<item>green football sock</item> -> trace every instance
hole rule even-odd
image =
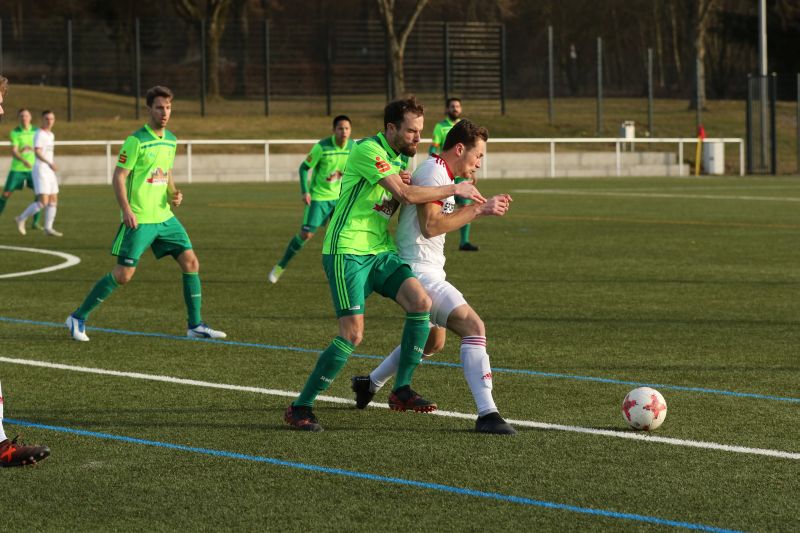
[[[460,235],[461,239],[460,244],[462,245],[466,243],[469,243],[470,229],[471,224],[465,224],[460,230]]]
[[[72,315],[82,320],[86,320],[89,314],[106,299],[120,286],[111,273],[108,273],[96,283],[80,306]]]
[[[293,403],[294,406],[304,406],[311,407],[319,393],[327,389],[346,363],[355,346],[344,338],[337,336],[333,341],[320,355],[316,365],[299,396]]]
[[[295,235],[289,243],[282,259],[277,263],[281,268],[285,268],[294,256],[301,251],[306,242],[302,239],[301,239],[299,235]]]
[[[198,272],[190,273],[184,272],[182,276],[183,286],[183,293],[187,309],[187,319],[189,327],[192,328],[198,325],[202,322],[201,315],[202,295],[201,290],[201,284]]]
[[[0,195],[0,214],[2,214],[2,213],[5,208],[7,202],[7,198],[4,196]]]
[[[426,312],[419,313],[407,313],[401,341],[401,352],[394,390],[407,385],[410,385],[414,371],[421,361],[422,354],[430,331],[429,320],[430,322],[430,313]]]

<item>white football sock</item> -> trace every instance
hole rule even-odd
[[[460,355],[465,377],[475,400],[479,417],[494,412],[498,412],[492,396],[492,375],[489,358],[486,349],[486,338],[482,336],[468,336],[462,338]]]
[[[390,379],[396,375],[399,365],[401,350],[400,344],[380,363],[380,365],[370,373],[370,390],[373,392],[377,392]]]
[[[53,229],[53,225],[56,214],[57,208],[55,204],[48,204],[45,208],[44,219],[44,223],[45,229]]]
[[[0,385],[0,442],[1,442],[7,439],[6,435],[4,431],[2,423],[3,415],[3,404],[2,389]]]
[[[28,206],[25,210],[18,218],[22,220],[25,220],[31,216],[35,214],[41,210],[41,205],[35,201]]]

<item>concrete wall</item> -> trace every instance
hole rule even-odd
[[[265,182],[265,158],[263,154],[201,155],[192,156],[192,182]],[[550,171],[549,153],[504,152],[489,152],[484,170],[479,171],[479,178],[514,178],[547,177]],[[556,151],[556,177],[571,177],[616,176],[616,161],[614,152],[560,152]],[[56,162],[59,168],[58,174],[62,185],[85,184],[102,184],[107,182],[107,160],[105,156],[60,156],[56,154]],[[623,153],[621,159],[621,176],[678,176],[679,172],[676,154],[659,152],[638,152],[634,153]],[[270,154],[270,182],[298,180],[297,169],[305,155],[299,154]],[[177,183],[188,182],[187,156],[179,154],[176,158],[174,173]],[[6,158],[0,169],[0,179],[5,180],[11,158]],[[689,175],[688,165],[684,165],[683,175]],[[116,151],[111,160],[112,168],[116,161]],[[417,160],[427,155],[420,154]]]

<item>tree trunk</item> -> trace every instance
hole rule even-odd
[[[220,76],[219,69],[220,59],[219,48],[224,31],[231,0],[175,0],[176,9],[180,16],[189,21],[200,24],[207,23],[207,32],[206,55],[208,62],[207,79],[208,85],[208,95],[210,99],[220,99]]]
[[[665,85],[663,50],[663,41],[661,23],[661,19],[659,11],[659,3],[655,1],[651,2],[653,18],[653,23],[655,30],[655,35],[656,47],[655,51],[656,61],[656,67],[658,79],[658,86],[663,89]]]
[[[429,0],[417,0],[414,10],[410,17],[398,34],[395,30],[395,0],[377,0],[379,12],[387,35],[388,59],[392,85],[389,98],[393,99],[406,94],[404,74],[404,55],[407,41],[416,21]]]
[[[694,81],[695,88],[692,92],[692,97],[689,104],[689,109],[706,109],[705,71],[705,67],[706,45],[705,47],[706,36],[713,20],[713,12],[719,0],[697,0],[696,15],[694,29],[694,49],[696,61],[696,77]]]
[[[673,57],[676,73],[677,83],[679,87],[683,87],[683,73],[681,59],[681,50],[679,46],[678,29],[678,19],[676,11],[675,0],[671,0],[669,4],[670,6],[670,13],[671,31],[673,50]]]

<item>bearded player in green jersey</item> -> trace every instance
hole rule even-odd
[[[24,107],[18,111],[19,126],[15,127],[9,134],[11,146],[12,161],[0,201],[0,214],[2,214],[8,200],[14,191],[22,190],[26,184],[30,189],[34,189],[32,171],[36,157],[34,151],[34,137],[36,130],[31,123],[32,119],[30,111]],[[33,217],[33,228],[41,229],[39,223],[40,213],[37,212]],[[34,202],[37,197],[34,193]]]
[[[423,398],[410,388],[413,373],[420,361],[429,331],[431,300],[409,266],[399,256],[394,242],[388,230],[389,221],[400,204],[423,204],[457,195],[483,203],[484,199],[470,181],[434,187],[410,186],[411,177],[406,169],[409,157],[415,156],[423,125],[423,106],[412,97],[388,103],[384,111],[384,131],[358,142],[348,158],[342,180],[341,193],[323,244],[323,264],[330,286],[334,307],[339,323],[339,334],[321,354],[299,397],[286,409],[284,421],[295,429],[320,432],[322,428],[311,409],[318,394],[329,387],[363,337],[365,301],[372,291],[396,301],[407,314],[401,342],[401,353],[394,389],[389,398],[389,405],[394,410],[403,411],[430,412],[436,409],[436,404]]]
[[[117,256],[117,263],[113,270],[98,281],[81,305],[65,320],[73,339],[79,341],[89,341],[85,331],[85,321],[90,313],[116,289],[132,279],[141,256],[149,246],[157,259],[170,255],[176,260],[182,272],[184,298],[188,313],[187,336],[191,338],[225,338],[225,333],[214,330],[201,320],[201,285],[199,277],[199,263],[185,229],[172,212],[170,206],[178,207],[182,201],[182,193],[175,188],[172,172],[177,143],[176,137],[165,128],[171,114],[172,92],[164,86],[155,86],[146,93],[146,100],[149,117],[148,123],[127,138],[121,150],[113,178],[114,192],[121,209],[122,221],[112,248],[112,255]]]
[[[432,138],[432,142],[429,150],[429,154],[440,154],[447,135],[454,125],[459,122],[462,112],[462,104],[459,98],[452,97],[447,99],[445,109],[447,117],[435,125]],[[459,250],[464,251],[478,251],[479,247],[471,243],[469,239],[470,235],[471,224],[465,224],[460,230],[460,241]],[[471,204],[469,200],[460,198],[456,198],[456,202],[459,207]],[[456,184],[466,178],[459,177],[455,178]]]
[[[317,142],[299,168],[301,195],[305,208],[303,223],[300,231],[289,243],[283,257],[273,268],[267,277],[271,283],[276,283],[291,260],[314,235],[318,228],[326,223],[332,214],[339,195],[343,170],[348,157],[355,143],[350,139],[351,131],[351,121],[346,115],[339,115],[333,119],[333,135]],[[310,191],[308,183],[308,170],[313,170]]]

